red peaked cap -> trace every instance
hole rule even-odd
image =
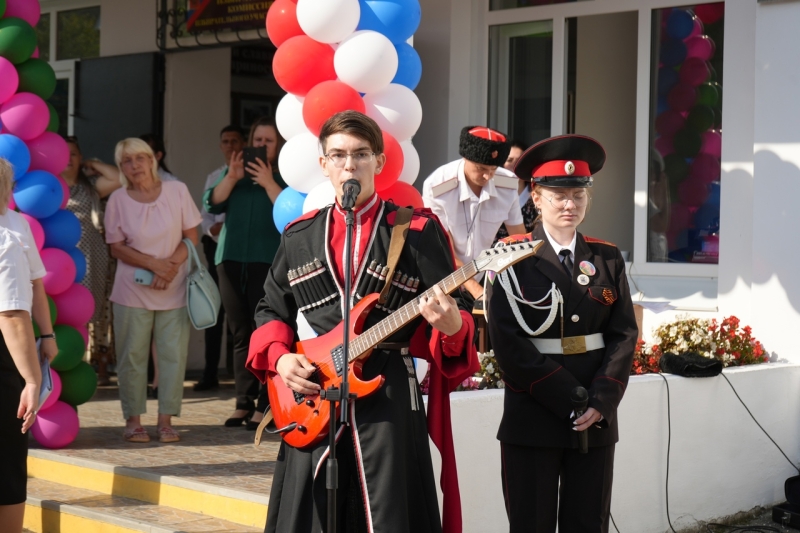
[[[575,134],[553,137],[543,140],[527,149],[520,157],[514,169],[515,174],[521,179],[529,180],[536,184],[551,187],[578,188],[592,187],[593,175],[603,168],[606,158],[605,151],[599,142],[589,137]]]

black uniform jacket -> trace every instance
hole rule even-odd
[[[604,417],[598,426],[589,428],[589,446],[603,446],[618,442],[618,432],[616,412],[627,385],[637,338],[637,328],[623,259],[617,248],[612,244],[577,234],[573,275],[569,278],[540,224],[530,234],[510,237],[506,241],[527,238],[545,241],[535,255],[513,266],[525,300],[536,301],[545,296],[554,281],[564,297],[563,337],[603,333],[605,348],[574,355],[541,354],[530,341],[531,337],[521,328],[510,307],[507,295],[497,279],[489,288],[488,325],[496,359],[504,374],[505,390],[504,412],[498,434],[499,441],[518,445],[577,448],[577,433],[572,430],[570,393],[578,385],[585,387],[589,394],[588,406],[596,409]],[[548,312],[519,303],[520,311],[529,329],[535,331],[545,322]],[[588,286],[577,282],[582,262],[590,262],[597,272],[590,276]],[[551,325],[539,338],[561,338],[561,314]]]

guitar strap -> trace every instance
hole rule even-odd
[[[413,213],[413,209],[404,207],[397,210],[388,253],[387,265],[389,269],[384,286],[380,293],[379,304],[384,305],[386,301],[390,287],[391,287],[395,269],[404,245]]]

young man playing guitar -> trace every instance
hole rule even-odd
[[[389,248],[399,207],[377,197],[373,180],[386,163],[380,127],[364,114],[348,111],[332,116],[320,132],[322,170],[334,186],[337,197],[334,205],[309,213],[287,226],[265,285],[266,294],[257,308],[255,319],[258,327],[252,337],[247,367],[263,381],[279,379],[300,398],[297,405],[319,401],[316,368],[304,354],[295,353],[297,312],[301,313],[321,337],[341,323],[343,306],[353,306],[370,293],[380,293],[389,278],[387,298],[369,312],[363,331],[420,295],[418,306],[420,316],[377,345],[363,364],[361,379],[385,378],[382,386],[372,394],[350,403],[350,427],[338,428],[336,454],[339,461],[338,508],[339,532],[431,533],[443,531],[429,447],[429,434],[442,453],[444,496],[444,532],[461,532],[461,517],[447,395],[461,381],[478,369],[473,322],[467,311],[459,309],[458,290],[454,300],[435,285],[455,270],[450,243],[437,218],[425,209],[414,211],[396,267],[391,271]],[[301,449],[282,441],[276,464],[265,531],[303,533],[326,531],[326,480],[327,438]],[[354,178],[362,186],[354,204],[353,271],[344,273],[345,213],[341,208],[344,183]],[[431,365],[431,388],[427,418],[411,357],[427,358]],[[344,294],[344,275],[352,276],[352,293]],[[433,287],[432,298],[422,293]]]

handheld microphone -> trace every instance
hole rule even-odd
[[[576,418],[580,418],[586,411],[588,403],[588,393],[584,387],[578,386],[573,389],[570,398],[572,403]],[[588,453],[588,434],[587,430],[578,432],[579,453]]]
[[[342,209],[347,211],[352,210],[355,205],[356,200],[361,191],[361,184],[355,179],[349,179],[344,183],[341,204]]]

